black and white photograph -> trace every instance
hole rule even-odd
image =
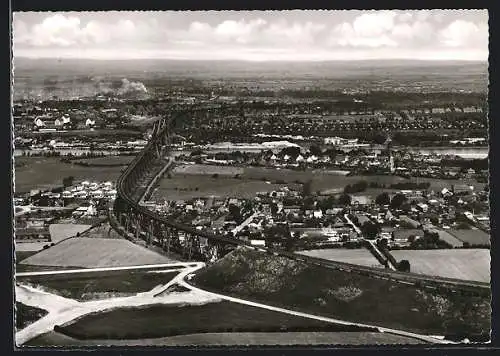
[[[17,348],[136,347],[358,346],[395,345],[422,347],[489,343],[491,338],[489,125],[488,120],[488,10],[390,10],[182,11],[62,11],[14,12],[12,16],[12,90],[11,94],[14,281],[14,341]]]

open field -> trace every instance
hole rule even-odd
[[[18,263],[27,258],[38,252],[36,251],[20,251],[16,249],[15,254],[16,259],[16,263]]]
[[[49,227],[50,237],[51,235],[51,241],[56,243],[67,238],[71,237],[76,236],[77,233],[81,233],[80,234],[91,227],[91,225],[77,224],[51,224]]]
[[[24,346],[47,346],[51,345],[62,346],[86,346],[95,345],[118,346],[199,346],[209,345],[213,346],[252,345],[355,345],[417,344],[423,344],[423,341],[385,333],[371,332],[276,332],[269,333],[261,332],[208,333],[190,334],[159,338],[128,340],[79,340],[53,331],[41,335],[27,342]]]
[[[451,189],[452,185],[463,185],[465,184],[474,186],[474,191],[479,191],[483,190],[487,183],[480,183],[473,179],[441,179],[418,177],[413,177],[409,180],[416,183],[429,182],[431,185],[429,189],[437,190],[441,190],[445,188]]]
[[[104,272],[94,272],[73,274],[49,275],[22,277],[17,278],[18,283],[31,285],[57,295],[67,298],[75,299],[81,301],[109,298],[119,296],[130,296],[134,294],[151,290],[157,286],[162,285],[167,283],[179,273],[177,272],[151,273],[147,271],[121,271],[111,272],[108,271]]]
[[[17,254],[18,250],[20,252],[24,252],[28,253],[30,252],[35,253],[41,251],[45,245],[50,245],[50,242],[46,241],[42,241],[44,242],[15,242],[15,249]]]
[[[74,162],[81,162],[85,164],[94,165],[121,165],[126,166],[136,157],[133,155],[121,156],[109,155],[108,156],[80,159],[79,159]]]
[[[16,330],[20,330],[31,324],[44,316],[49,313],[47,311],[42,309],[26,305],[16,301],[15,306],[16,309],[15,314]]]
[[[95,227],[81,235],[80,237],[90,238],[123,239],[123,238],[120,234],[110,227],[109,222],[105,222]]]
[[[246,249],[237,249],[214,264],[198,272],[192,280],[195,285],[208,290],[277,306],[343,320],[381,326],[424,334],[441,335],[462,335],[475,336],[488,334],[491,326],[490,315],[490,297],[463,296],[457,293],[441,293],[412,286],[353,273],[347,273],[319,266],[309,265],[282,257],[278,257]]]
[[[448,232],[459,240],[465,243],[469,243],[471,246],[478,245],[490,245],[490,241],[491,239],[490,235],[481,230],[475,229],[470,229],[458,230],[452,229],[446,231]]]
[[[220,197],[230,197],[253,198],[259,192],[266,192],[276,190],[287,184],[268,184],[263,181],[230,178],[222,177],[214,178],[210,176],[194,175],[186,175],[172,175],[172,178],[165,178],[161,180],[159,186],[153,194],[152,199],[183,200],[199,197],[215,196]]]
[[[20,157],[15,159],[16,163],[21,162],[26,164],[21,166],[16,166],[15,171],[15,192],[28,192],[32,189],[48,189],[60,186],[62,185],[62,179],[67,176],[73,176],[76,180],[107,181],[115,181],[119,176],[124,167],[85,167],[61,162],[59,158],[53,157]]]
[[[416,177],[409,179],[391,175],[349,176],[339,172],[320,169],[303,171],[299,170],[259,167],[234,167],[210,165],[196,164],[192,165],[181,165],[175,168],[170,178],[163,178],[155,195],[156,199],[167,195],[170,200],[188,199],[196,197],[211,195],[223,197],[231,196],[242,197],[253,197],[257,192],[275,190],[284,184],[300,190],[300,184],[312,180],[311,189],[315,192],[319,191],[324,194],[332,194],[341,193],[347,184],[353,184],[362,180],[387,185],[402,182],[431,182],[430,189],[439,190],[445,187],[451,188],[452,184],[463,184],[463,181],[421,178]],[[385,191],[390,192],[398,192],[394,189],[368,188],[364,195],[375,196]],[[480,189],[484,188],[484,183],[468,182]],[[219,174],[218,178],[211,177],[215,174]],[[238,173],[239,179],[234,178]]]
[[[365,248],[359,249],[323,249],[300,251],[296,253],[300,254],[335,261],[348,263],[365,266],[374,267],[383,267],[373,255]]]
[[[75,266],[55,266],[37,265],[33,265],[20,263],[16,263],[16,273],[29,272],[37,272],[50,271],[63,270],[80,269],[83,267]]]
[[[486,249],[445,249],[443,250],[394,250],[390,252],[397,260],[406,259],[410,262],[411,268],[411,272],[437,276],[485,282],[490,282],[490,250]]]
[[[148,264],[156,264],[176,262],[168,258],[124,239],[88,238],[71,238],[40,252],[24,260],[21,264],[49,266],[74,266],[86,268],[111,267],[126,266]]]
[[[195,164],[191,165],[177,165],[173,170],[173,174],[181,174],[204,175],[210,175],[217,174],[223,176],[234,176],[237,174],[242,174],[245,169],[240,167],[225,166],[202,164]]]
[[[463,246],[463,242],[458,239],[447,231],[445,230],[438,230],[439,238],[439,239],[444,241],[451,245],[453,248],[457,247],[461,247]]]
[[[484,189],[485,183],[480,183],[471,179],[456,180],[413,177],[409,179],[397,176],[389,175],[370,175],[362,176],[358,175],[346,176],[342,174],[331,173],[326,170],[319,169],[315,170],[302,171],[287,169],[266,168],[258,167],[247,167],[243,175],[244,178],[259,179],[263,177],[269,180],[284,180],[287,182],[293,182],[297,180],[304,182],[312,178],[312,187],[313,191],[319,190],[321,191],[333,189],[342,189],[348,184],[352,184],[362,180],[372,183],[373,182],[379,183],[387,185],[403,182],[413,182],[417,183],[428,182],[431,184],[430,189],[441,190],[445,187],[449,189],[455,184],[466,184],[473,185],[476,191]],[[378,194],[383,191],[394,192],[399,190],[388,189],[369,188],[366,193]]]
[[[367,331],[360,327],[339,325],[290,315],[230,302],[217,302],[201,305],[182,306],[162,305],[156,305],[138,308],[121,308],[85,316],[75,322],[62,326],[56,330],[74,338],[83,339],[139,339],[208,332],[242,332],[305,331]]]

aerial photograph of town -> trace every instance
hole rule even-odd
[[[478,344],[490,342],[491,322],[488,109],[488,10],[292,10],[288,11],[14,12],[12,20],[12,93],[13,159],[15,344],[19,349],[86,346],[235,347],[281,345],[329,346]]]

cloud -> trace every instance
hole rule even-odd
[[[403,22],[409,21],[413,18],[413,14],[409,12],[407,12],[397,15],[397,20]]]
[[[354,20],[353,25],[354,31],[360,36],[366,36],[375,37],[381,35],[392,28],[394,24],[394,19],[397,15],[395,11],[383,11],[379,12],[369,13],[361,15]]]
[[[46,18],[40,23],[34,25],[29,30],[24,22],[20,21],[14,23],[14,32],[13,39],[16,44],[38,47],[61,46],[61,47],[109,44],[114,41],[123,42],[132,42],[144,39],[151,41],[156,38],[157,29],[153,28],[146,23],[135,23],[128,19],[120,19],[114,23],[107,23],[100,21],[91,20],[84,25],[78,17],[56,14]]]
[[[431,44],[434,40],[435,34],[435,30],[432,24],[424,21],[417,20],[410,23],[401,23],[394,26],[391,32],[391,36],[400,44],[405,45],[405,43],[409,43],[416,46],[424,44]]]
[[[330,45],[350,46],[355,47],[394,47],[399,46],[397,42],[389,36],[390,32],[394,26],[394,20],[397,15],[396,11],[383,11],[364,14],[356,17],[352,23],[345,22],[335,27],[331,34]]]
[[[439,33],[439,37],[442,43],[447,46],[452,47],[470,46],[473,47],[487,47],[488,41],[488,29],[486,24],[480,24],[478,25],[472,22],[463,20],[456,20],[451,23]]]
[[[215,35],[225,40],[234,41],[241,43],[245,43],[249,41],[252,37],[256,35],[260,28],[266,24],[266,20],[258,19],[247,22],[243,20],[238,21],[230,20],[226,20],[219,24],[212,30]]]
[[[264,38],[268,44],[275,45],[278,43],[288,44],[294,46],[301,45],[310,45],[316,42],[320,42],[320,35],[327,27],[325,24],[315,23],[308,21],[302,24],[297,22],[290,24],[284,20],[283,21],[279,21],[272,24],[264,31]]]
[[[70,13],[32,14],[28,16],[22,13],[15,14],[13,26],[14,41],[16,54],[77,56],[82,55],[99,58],[122,58],[126,54],[135,58],[139,56],[160,56],[165,55],[176,58],[225,58],[230,57],[246,59],[250,54],[256,58],[273,59],[288,55],[290,59],[308,57],[315,58],[330,57],[337,53],[352,53],[351,58],[358,58],[358,51],[390,56],[401,53],[412,58],[418,58],[423,53],[436,52],[435,56],[450,50],[454,53],[464,52],[460,57],[469,58],[471,53],[481,51],[486,59],[488,29],[486,12],[468,11],[429,10],[415,11],[386,10],[382,11],[318,11],[228,13],[193,12],[149,13],[116,12],[108,13]]]
[[[45,46],[52,45],[69,46],[75,44],[81,36],[80,25],[80,19],[76,17],[66,17],[60,14],[56,14],[43,20],[42,23],[33,26],[31,33],[36,35],[26,39],[36,46]]]

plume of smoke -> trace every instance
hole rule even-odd
[[[125,78],[123,79],[122,80],[122,86],[118,89],[117,94],[121,96],[131,94],[140,94],[142,93],[147,94],[147,90],[145,86],[142,82],[132,82]]]
[[[124,97],[140,97],[148,94],[148,90],[142,82],[137,82],[131,81],[125,78],[118,81],[114,81],[101,76],[96,76],[92,77],[83,77],[63,79],[55,77],[44,78],[35,84],[21,80],[14,81],[14,100],[25,99],[31,99],[44,100],[49,99],[55,96],[60,98],[91,97],[97,95]]]
[[[147,89],[142,82],[134,82],[124,78],[119,82],[106,82],[101,79],[103,78],[94,78],[95,85],[99,94],[107,95],[124,96],[135,96],[148,93]]]

